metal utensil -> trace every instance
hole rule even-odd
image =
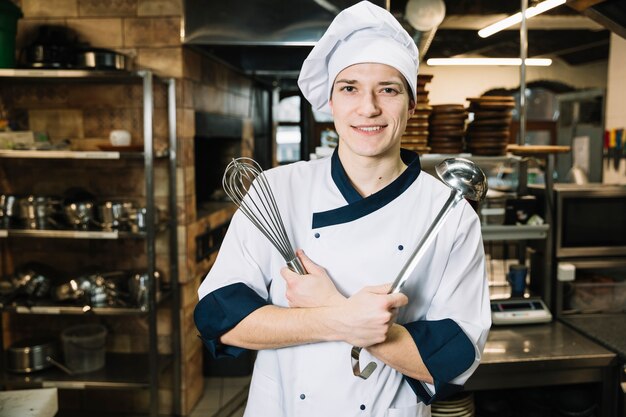
[[[97,206],[98,221],[95,223],[104,230],[111,230],[120,228],[129,221],[129,217],[133,209],[133,205],[132,202],[124,201],[105,201]]]
[[[24,295],[34,299],[43,299],[49,297],[53,281],[57,279],[58,273],[46,265],[35,262],[30,262],[18,267],[11,278],[12,283],[15,290],[15,295]]]
[[[227,195],[239,208],[244,215],[255,225],[280,253],[291,270],[301,275],[305,275],[307,271],[296,256],[288,236],[273,193],[262,169],[257,162],[250,158],[241,157],[232,160],[225,169],[222,184]]]
[[[90,201],[84,201],[82,202],[72,202],[64,206],[64,210],[67,220],[74,228],[87,229],[94,219],[94,202]]]
[[[443,161],[436,166],[436,171],[440,179],[451,188],[450,195],[428,229],[399,273],[388,294],[399,293],[406,282],[434,240],[452,209],[456,206],[458,202],[465,198],[476,201],[482,200],[486,194],[488,186],[486,177],[483,171],[473,162],[462,158],[450,158]],[[355,376],[366,379],[373,373],[377,366],[376,362],[370,362],[365,368],[361,370],[359,359],[361,347],[353,347],[351,351],[352,368]]]
[[[129,278],[128,282],[130,301],[144,311],[149,308],[149,299],[150,277],[149,272],[139,272],[134,274]],[[154,271],[154,290],[158,301],[160,297],[160,289],[161,273],[158,271]]]
[[[37,336],[20,340],[13,343],[7,350],[7,370],[16,373],[24,373],[26,374],[45,369],[52,365],[47,362],[47,357],[55,356],[58,352],[57,339],[45,336]]]

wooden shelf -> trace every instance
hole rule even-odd
[[[515,145],[511,144],[507,146],[507,151],[520,156],[543,155],[552,154],[567,153],[571,151],[571,146],[547,145]]]
[[[529,240],[540,240],[546,238],[549,230],[549,225],[542,225],[535,226],[517,225],[482,225],[482,231],[483,241],[496,241]]]
[[[0,150],[0,158],[15,159],[63,159],[86,160],[109,160],[132,159],[141,159],[145,158],[145,152],[105,151],[81,151],[59,150]],[[163,158],[168,156],[168,150],[155,152],[155,158]]]
[[[43,388],[82,389],[88,388],[102,389],[148,388],[149,382],[148,353],[130,353],[126,354],[118,353],[107,353],[104,368],[93,372],[70,375],[55,367],[27,374],[4,372],[0,375],[0,381],[3,386],[9,386],[15,388]],[[159,371],[162,372],[171,361],[171,355],[159,355]]]

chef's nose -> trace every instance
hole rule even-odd
[[[377,98],[374,92],[367,94],[363,94],[360,99],[359,104],[358,111],[360,115],[367,117],[373,117],[379,115],[381,111]]]

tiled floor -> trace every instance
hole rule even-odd
[[[205,379],[205,383],[204,394],[194,409],[189,415],[189,417],[242,417],[247,396],[248,388],[250,380],[250,375],[243,377],[213,377]]]

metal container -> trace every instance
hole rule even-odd
[[[125,201],[106,201],[103,203],[98,205],[97,209],[98,213],[99,225],[102,229],[107,230],[118,229],[127,224],[130,215],[133,208],[133,203]]]
[[[69,203],[64,206],[64,211],[67,220],[74,228],[87,229],[94,219],[94,202],[90,201],[81,201]]]
[[[0,218],[1,226],[7,228],[14,226],[19,216],[19,205],[20,197],[15,195],[6,195],[2,194],[4,195],[0,195]]]
[[[56,273],[46,265],[34,262],[30,262],[17,268],[11,279],[14,288],[22,294],[37,299],[47,298],[50,294],[50,290],[52,286],[52,281],[56,278]]]
[[[28,229],[46,229],[55,228],[58,224],[55,218],[61,213],[61,200],[55,197],[29,195],[25,198],[19,200],[19,217],[23,226]]]
[[[87,69],[110,70],[128,70],[128,60],[126,56],[115,51],[103,49],[93,49],[87,50],[78,53],[77,58],[77,67]]]
[[[149,306],[149,287],[150,277],[147,271],[141,273],[137,273],[131,276],[128,283],[131,301],[142,310],[147,310]],[[158,271],[154,271],[154,288],[157,300],[160,298],[160,289],[161,273]]]
[[[34,372],[48,368],[53,365],[47,358],[49,357],[54,358],[58,353],[58,348],[56,339],[48,337],[34,337],[17,341],[9,347],[7,351],[7,370],[11,372],[20,373],[29,373]]]
[[[106,339],[108,331],[103,325],[97,324],[85,324],[83,325],[77,325],[67,328],[61,333],[61,337],[66,365],[73,373],[83,373],[95,371],[104,367],[106,359]]]

